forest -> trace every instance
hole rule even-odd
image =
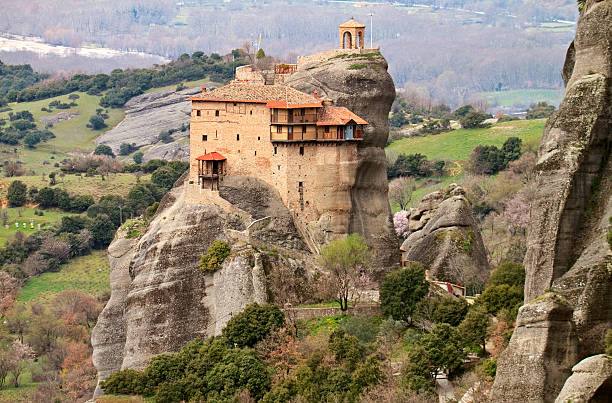
[[[31,4],[7,4],[4,11],[8,17],[0,21],[0,31],[42,37],[46,42],[70,46],[92,44],[128,51],[139,51],[175,58],[184,53],[200,52],[225,54],[246,42],[255,43],[261,34],[261,45],[267,53],[288,61],[295,61],[297,56],[337,46],[337,25],[352,17],[370,26],[369,12],[374,13],[372,38],[375,45],[379,45],[388,61],[396,87],[419,87],[435,99],[457,106],[466,102],[477,92],[532,88],[556,89],[562,87],[559,69],[573,33],[577,9],[572,0],[533,3],[524,0],[504,1],[440,1],[378,3],[370,5],[319,1],[303,1],[255,0],[246,2],[194,1],[178,3],[168,0],[127,0],[119,5],[111,1],[82,1],[68,0],[59,6],[57,0],[45,0]],[[369,26],[366,39],[370,39]]]

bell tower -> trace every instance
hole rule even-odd
[[[339,27],[340,49],[364,49],[365,31],[365,25],[358,22],[352,19],[340,25]]]

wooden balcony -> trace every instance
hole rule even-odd
[[[271,116],[271,124],[280,124],[284,125],[301,124],[316,124],[317,120],[317,114],[306,114],[304,115],[298,115],[286,117],[277,117]]]

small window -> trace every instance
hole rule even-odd
[[[234,107],[237,106],[237,103],[234,102],[233,105]]]
[[[207,135],[202,135],[202,140],[203,142],[207,141]]]
[[[306,126],[302,126],[302,134],[305,134],[306,133],[307,127]]]
[[[201,110],[196,110],[196,116],[201,116]]]
[[[215,130],[215,138],[218,138],[218,132],[219,131]]]
[[[283,133],[282,132],[282,126],[277,126],[277,134]]]
[[[236,140],[239,141],[240,139],[239,134],[236,135]]]
[[[299,150],[300,155],[304,155],[304,148],[302,145]]]
[[[257,155],[257,151],[254,151],[254,155],[256,156]]]
[[[251,111],[250,109],[250,115],[254,114],[253,113],[252,109]]]
[[[292,134],[293,132],[293,128],[292,126],[288,126],[287,129],[289,134]]]
[[[274,147],[274,153],[276,156],[277,152],[277,147]]]
[[[329,133],[329,126],[325,126],[325,133]]]
[[[279,165],[277,167],[279,171],[281,168],[281,166]]]
[[[258,141],[260,141],[260,136],[258,136]]]
[[[215,116],[217,116],[218,118],[219,114],[219,110],[216,110],[215,112]]]
[[[305,114],[305,110],[303,107],[301,110],[301,116],[304,116]]]

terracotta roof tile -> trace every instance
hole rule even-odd
[[[226,101],[264,103],[274,105],[270,107],[309,107],[320,107],[322,102],[312,96],[299,91],[287,86],[281,85],[267,85],[249,82],[234,82],[206,93],[199,94],[188,99],[194,101]]]
[[[317,123],[318,126],[333,125],[344,125],[353,120],[357,124],[368,124],[368,122],[358,116],[345,107],[339,107],[325,106],[319,116]]]
[[[201,161],[221,161],[226,160],[226,157],[217,152],[212,152],[204,155],[202,155],[196,158],[196,160]]]

